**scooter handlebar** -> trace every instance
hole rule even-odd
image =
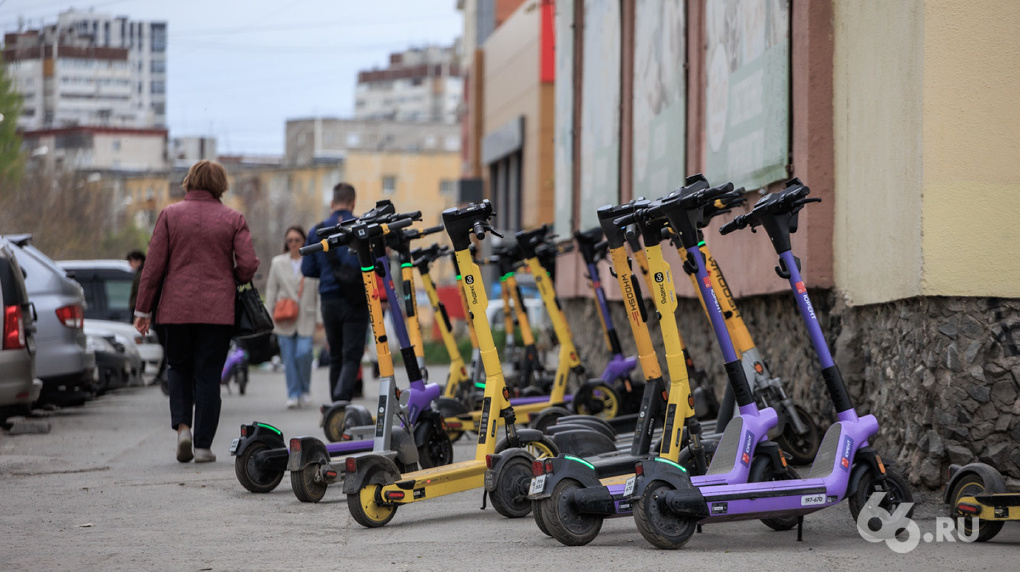
[[[299,249],[299,253],[303,256],[305,256],[324,251],[323,242],[319,242],[304,246]]]

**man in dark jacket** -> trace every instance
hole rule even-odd
[[[349,400],[354,396],[369,325],[369,315],[358,258],[345,247],[327,252],[319,252],[303,258],[302,273],[307,277],[318,278],[323,323],[330,352],[330,368],[329,375],[331,395],[334,401]],[[330,216],[310,230],[306,244],[313,244],[322,239],[317,236],[317,228],[338,225],[341,221],[355,218],[353,214],[356,198],[355,188],[348,183],[339,183],[334,187]]]

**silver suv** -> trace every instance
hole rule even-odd
[[[95,355],[86,345],[86,337],[83,330],[85,302],[82,288],[49,258],[30,243],[31,235],[5,235],[25,275],[25,282],[29,298],[34,305],[38,316],[35,338],[37,346],[36,375],[44,382],[40,401],[69,405],[82,404],[93,395],[94,385]]]
[[[35,328],[33,316],[34,309],[29,300],[21,268],[10,246],[0,238],[0,336],[0,421],[18,408],[24,409],[38,399],[43,383],[35,377]]]

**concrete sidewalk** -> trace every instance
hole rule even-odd
[[[321,436],[317,409],[286,410],[283,374],[253,369],[247,395],[224,393],[221,423],[213,448],[219,461],[203,465],[177,463],[174,457],[175,434],[170,429],[166,399],[156,386],[120,390],[81,407],[62,410],[49,417],[53,427],[50,435],[0,435],[0,570],[312,570],[447,569],[660,570],[668,568],[738,569],[865,570],[881,569],[946,570],[1011,569],[1020,539],[1020,525],[1007,525],[994,542],[982,545],[921,543],[912,553],[900,556],[885,546],[861,540],[844,504],[805,518],[804,542],[796,542],[796,532],[773,532],[755,521],[707,527],[679,552],[653,550],[640,536],[630,518],[607,521],[600,536],[589,547],[567,548],[540,533],[532,519],[504,520],[491,507],[482,512],[480,489],[401,508],[388,526],[368,531],[351,520],[340,486],[331,487],[320,504],[299,503],[293,496],[287,476],[276,491],[261,496],[247,492],[237,483],[227,449],[240,424],[258,420],[279,426],[287,438],[303,434]],[[935,494],[919,493],[914,518],[922,532],[934,532],[934,518],[947,510]],[[327,397],[326,370],[315,370],[312,397]],[[473,443],[464,438],[455,447],[455,461],[473,457]],[[441,383],[446,373],[437,367],[433,374]],[[375,385],[366,383],[366,395],[374,396]]]

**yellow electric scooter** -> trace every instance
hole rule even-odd
[[[469,315],[475,326],[482,361],[486,371],[486,385],[474,459],[442,467],[402,474],[389,455],[374,452],[346,457],[346,477],[343,488],[351,515],[359,524],[371,528],[384,526],[394,517],[398,506],[482,487],[486,468],[486,457],[496,452],[498,425],[503,422],[507,444],[514,447],[526,446],[529,441],[543,439],[540,431],[515,428],[515,408],[509,403],[509,394],[503,379],[501,365],[485,312],[487,299],[483,282],[469,251],[472,233],[480,240],[493,229],[487,224],[493,213],[491,203],[487,200],[461,209],[449,209],[443,212],[444,225],[452,240],[466,290]],[[522,458],[515,471],[504,470],[508,483],[497,482],[489,496],[499,514],[510,517],[521,517],[530,513],[531,503],[516,490],[521,480],[530,480],[531,463]]]

